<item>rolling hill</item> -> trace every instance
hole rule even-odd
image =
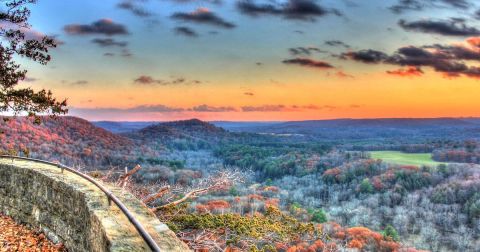
[[[1,142],[0,151],[5,153],[14,150],[18,152],[23,152],[22,150],[28,149],[29,154],[33,157],[51,160],[57,160],[63,163],[70,165],[104,166],[117,163],[121,160],[128,159],[134,150],[133,141],[125,137],[110,132],[102,128],[95,126],[86,120],[75,117],[59,117],[54,119],[47,117],[42,118],[42,124],[38,125],[34,124],[30,119],[24,117],[10,118],[8,122],[4,122],[0,123],[0,129],[3,133],[0,136]]]

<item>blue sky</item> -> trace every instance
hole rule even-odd
[[[474,14],[479,8],[473,0],[391,0],[385,1],[361,0],[268,0],[264,1],[244,0],[235,1],[181,0],[131,0],[73,1],[40,0],[32,8],[31,24],[35,30],[54,36],[63,43],[53,51],[53,60],[47,67],[25,62],[31,78],[37,81],[24,84],[39,88],[48,88],[69,99],[73,114],[93,119],[134,119],[164,120],[190,117],[249,120],[259,119],[308,119],[342,117],[392,117],[410,115],[402,112],[416,106],[419,110],[411,116],[467,116],[472,112],[457,108],[441,113],[435,112],[434,108],[424,109],[430,103],[420,104],[412,98],[406,99],[408,92],[412,94],[436,93],[443,95],[454,92],[458,97],[468,97],[477,80],[475,68],[469,68],[461,72],[446,71],[430,62],[412,66],[386,59],[369,63],[354,56],[363,50],[374,50],[393,57],[399,48],[410,46],[421,48],[428,45],[459,45],[474,50],[466,42],[469,38],[478,37],[475,30],[480,23]],[[68,32],[66,26],[89,28],[96,22],[107,19],[113,24],[122,27],[126,32],[111,34],[99,32]],[[104,113],[107,108],[133,112],[137,106],[160,106],[185,109],[183,113],[164,111],[119,115]],[[232,27],[213,22],[202,22],[193,14],[205,11]],[[191,108],[199,105],[207,105],[211,107],[233,107],[239,111],[215,110],[192,112]],[[320,7],[325,13],[317,14],[293,8],[288,6]],[[238,7],[242,2],[261,9],[248,15]],[[320,109],[277,109],[266,111],[269,105],[283,105],[288,108],[315,107]],[[316,48],[304,54],[291,54],[290,48]],[[109,40],[120,44],[105,46],[93,43],[94,39]],[[258,107],[258,113],[242,113],[241,107]],[[340,41],[348,46],[330,46],[324,43],[331,40]],[[382,98],[382,93],[396,96],[390,103]],[[176,31],[178,27],[190,31],[194,36]],[[400,13],[392,12],[392,6],[403,6]],[[412,10],[415,5],[405,5],[405,2],[418,4],[422,10]],[[449,35],[446,28],[463,34]],[[467,102],[462,108],[476,103],[465,98]],[[185,18],[175,18],[175,13],[181,13]],[[461,58],[449,62],[468,62]],[[444,108],[452,108],[453,104],[443,104]],[[400,20],[405,20],[406,26],[399,25]],[[375,100],[371,101],[366,93],[370,93]],[[410,69],[414,75],[404,74]],[[130,8],[119,8],[122,4]],[[418,86],[426,81],[428,85]]]

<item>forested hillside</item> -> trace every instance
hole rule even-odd
[[[1,152],[28,156],[65,163],[87,171],[96,177],[111,176],[111,171],[122,172],[125,166],[132,168],[138,163],[142,168],[134,177],[134,191],[141,199],[154,194],[166,184],[173,186],[172,191],[147,204],[168,203],[211,181],[221,171],[236,171],[236,182],[186,201],[178,206],[171,215],[172,209],[163,209],[159,215],[183,239],[194,248],[208,247],[213,252],[216,245],[225,248],[228,242],[232,248],[244,250],[254,247],[268,251],[296,251],[304,251],[331,251],[352,248],[368,251],[413,251],[413,248],[435,251],[467,251],[478,247],[480,215],[480,177],[477,166],[469,163],[477,162],[478,145],[475,138],[465,140],[457,135],[443,135],[444,130],[453,130],[457,122],[460,128],[475,126],[476,122],[450,121],[427,135],[421,135],[422,129],[432,130],[431,121],[413,123],[392,129],[393,122],[372,126],[378,129],[365,138],[361,135],[350,143],[344,139],[322,138],[322,135],[296,131],[286,134],[268,134],[232,132],[199,120],[191,120],[152,124],[142,129],[116,134],[95,126],[89,122],[75,117],[61,117],[56,119],[45,118],[40,126],[25,118],[11,118],[2,125]],[[427,167],[396,164],[370,158],[369,150],[395,150],[412,153],[431,153],[432,158],[443,162],[454,161],[458,163]],[[353,126],[344,125],[336,130],[337,135],[356,134]],[[406,127],[420,135],[416,139],[402,140]],[[359,122],[361,128],[367,133],[365,122]],[[378,137],[391,140],[379,143]],[[331,126],[327,131],[336,131]],[[226,237],[225,230],[231,235]]]
[[[31,119],[21,117],[13,118],[7,118],[3,117],[7,120],[0,124],[0,129],[2,133],[0,135],[1,143],[0,150],[5,153],[15,153],[49,160],[53,160],[72,165],[80,165],[94,167],[106,167],[112,165],[119,165],[132,157],[134,150],[133,141],[123,136],[117,135],[96,126],[85,120],[75,117],[60,117],[55,119],[47,117],[42,118],[43,122],[39,125],[35,124]]]

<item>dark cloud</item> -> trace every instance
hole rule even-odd
[[[138,106],[133,108],[127,109],[128,111],[133,112],[180,112],[185,111],[185,109],[176,107],[172,107],[159,104],[161,105],[146,105]]]
[[[189,109],[192,111],[199,112],[232,112],[237,111],[234,107],[226,106],[228,107],[221,106],[223,107],[217,107],[204,104],[193,107],[193,108]]]
[[[345,59],[351,59],[355,61],[359,61],[365,63],[369,63],[374,64],[379,63],[387,59],[388,55],[382,52],[370,49],[366,50],[359,50],[361,51],[343,53],[340,57],[340,58]]]
[[[455,8],[459,9],[464,10],[468,9],[471,5],[467,0],[399,0],[398,3],[390,7],[391,11],[397,14],[403,13],[407,11],[421,11],[430,8]]]
[[[265,105],[261,106],[245,106],[241,107],[241,110],[244,112],[272,112],[283,111],[287,109],[287,106],[283,105]]]
[[[440,2],[442,2],[450,6],[462,9],[467,9],[472,5],[466,0],[440,0]]]
[[[350,52],[343,55],[345,59],[349,59],[365,63],[380,64],[380,63],[407,67],[407,69],[389,71],[390,74],[403,75],[414,74],[418,75],[422,73],[421,67],[430,67],[435,71],[441,73],[445,76],[452,77],[464,76],[478,78],[480,77],[479,67],[467,65],[466,61],[475,61],[480,64],[480,38],[469,38],[465,44],[451,45],[441,45],[437,44],[418,47],[414,46],[408,46],[400,48],[394,53],[390,55],[382,52],[371,50],[365,50],[357,52]],[[365,52],[375,52],[372,56],[358,57],[358,55],[372,55]]]
[[[289,52],[293,55],[311,55],[312,52],[322,53],[326,53],[326,51],[324,51],[318,48],[314,47],[298,47],[294,48],[289,48]]]
[[[114,53],[106,52],[108,53],[104,53],[103,55],[108,57],[112,57],[116,55]]]
[[[100,46],[105,47],[113,47],[111,46],[125,47],[129,44],[128,43],[123,41],[117,41],[111,38],[96,38],[92,40],[92,42]]]
[[[171,16],[171,18],[195,23],[212,25],[215,26],[230,29],[235,27],[236,25],[230,22],[226,21],[222,18],[218,16],[217,15],[206,8],[199,8],[193,12],[187,13],[183,12],[179,12],[175,13]]]
[[[109,19],[102,19],[88,25],[76,24],[65,25],[64,30],[67,34],[74,35],[83,35],[100,34],[109,36],[118,35],[124,35],[129,34],[125,26],[121,24],[116,23]]]
[[[444,21],[424,20],[409,22],[402,20],[398,21],[399,26],[408,31],[413,31],[451,36],[476,36],[480,35],[480,30],[474,27],[470,27],[466,25],[464,19],[453,19]]]
[[[478,20],[480,20],[480,9],[478,10],[474,13],[474,18]]]
[[[425,1],[417,0],[401,0],[395,5],[390,7],[390,10],[395,13],[398,14],[403,13],[403,12],[412,10],[416,11],[423,10],[425,7],[425,3],[422,3]]]
[[[244,14],[256,17],[258,16],[267,15],[281,16],[287,19],[294,19],[308,21],[315,21],[315,18],[327,15],[327,14],[332,13],[337,15],[341,14],[336,10],[328,10],[318,4],[313,0],[289,0],[285,3],[277,3],[273,2],[269,3],[256,3],[251,0],[243,0],[238,2],[237,3],[237,8]]]
[[[143,75],[134,80],[135,83],[144,85],[159,84],[163,82],[164,81],[159,80],[155,80],[154,78],[150,76]]]
[[[174,30],[176,34],[183,35],[189,37],[198,37],[198,34],[192,29],[188,27],[182,26],[178,26],[180,27],[175,27]]]
[[[252,92],[244,92],[244,95],[249,96],[254,96],[254,93]]]
[[[326,106],[308,105],[292,105],[290,106],[278,104],[279,105],[272,105],[250,106],[242,106],[241,109],[244,112],[290,112],[294,111],[311,110],[331,109],[336,107],[325,105]]]
[[[151,17],[153,14],[144,8],[139,5],[138,6],[138,2],[142,2],[144,1],[134,0],[124,0],[117,5],[118,8],[123,9],[129,11],[133,14],[139,17]]]
[[[309,67],[323,69],[335,68],[333,66],[326,62],[313,60],[312,59],[304,58],[297,58],[293,59],[289,59],[282,61],[285,64],[292,64]]]
[[[325,41],[325,44],[329,46],[338,47],[338,46],[346,48],[350,48],[350,46],[342,41],[338,40],[327,40],[329,41]]]
[[[134,81],[135,84],[144,85],[164,85],[164,86],[168,85],[189,84],[201,84],[202,82],[198,80],[188,80],[184,78],[178,77],[180,78],[173,78],[169,80],[164,80],[156,79],[150,76],[146,75],[142,75],[137,78]]]

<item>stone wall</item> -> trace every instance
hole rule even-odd
[[[55,166],[29,161],[0,158],[0,212],[12,217],[19,222],[43,230],[52,241],[64,243],[69,251],[150,251],[147,245],[127,218],[115,204],[109,204],[107,198],[103,192],[85,179],[67,171],[63,171]],[[175,234],[164,224],[159,221],[143,204],[131,195],[117,188],[109,187],[113,192],[127,207],[142,224],[156,241],[163,251],[189,251],[188,247],[176,238]]]

